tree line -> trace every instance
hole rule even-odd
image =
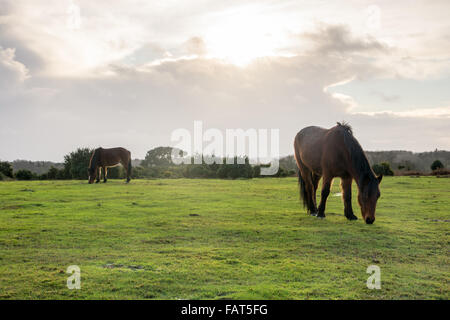
[[[188,164],[174,165],[171,155],[174,150],[172,147],[158,147],[148,151],[144,159],[137,166],[133,166],[131,177],[135,179],[144,178],[194,178],[247,179],[261,177],[261,165],[251,165],[247,156],[228,159],[233,161],[228,165],[226,158],[220,158],[218,163],[212,163],[211,156],[201,156],[201,164]],[[38,173],[25,169],[14,171],[11,163],[0,161],[0,180],[10,179],[25,180],[55,180],[78,179],[83,180],[88,178],[88,166],[93,149],[85,148],[80,148],[64,156],[64,164],[60,167],[51,166],[46,172]],[[293,156],[287,156],[279,159],[279,169],[276,175],[266,177],[284,177],[296,175],[297,167]],[[394,171],[388,161],[372,164],[372,168],[377,175],[394,175]],[[120,166],[108,169],[108,178],[125,178],[126,174],[124,169]],[[429,168],[435,173],[444,169],[445,165],[439,160],[434,160]],[[409,169],[398,164],[397,170]],[[175,151],[184,152],[179,150]]]
[[[193,178],[248,179],[262,176],[260,175],[262,165],[250,165],[248,157],[244,156],[231,158],[228,164],[226,158],[219,159],[218,163],[212,163],[205,158],[212,156],[202,156],[202,164],[183,164],[177,165],[172,162],[171,155],[174,148],[168,147],[157,147],[147,152],[145,159],[137,166],[133,166],[131,176],[133,179],[146,178]],[[11,163],[7,162],[0,162],[0,180],[7,178],[13,178],[19,180],[45,180],[88,179],[88,168],[93,149],[85,148],[78,148],[78,149],[64,156],[63,168],[57,168],[53,166],[46,172],[39,174],[33,172],[27,169],[21,169],[14,172]],[[125,178],[126,174],[122,166],[108,168],[108,178]],[[295,175],[296,171],[287,169],[281,167],[275,176],[280,177],[291,176]]]

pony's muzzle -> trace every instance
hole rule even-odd
[[[373,224],[373,223],[375,220],[375,218],[373,218],[367,217],[365,221],[367,225],[368,224]]]

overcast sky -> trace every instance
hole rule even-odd
[[[336,121],[347,120],[353,126],[355,135],[365,150],[395,150],[428,151],[450,147],[450,1],[278,1],[232,1],[54,0],[0,0],[0,160],[22,159],[62,161],[65,154],[80,146],[95,147],[123,146],[130,150],[134,158],[143,158],[147,150],[160,145],[175,145],[170,139],[171,132],[179,127],[193,130],[193,120],[202,120],[204,128],[257,128],[280,128],[280,154],[292,154],[293,138],[300,129],[309,125],[332,127]]]

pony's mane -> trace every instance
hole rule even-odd
[[[343,122],[337,122],[337,125],[345,130],[352,135],[353,135],[352,126],[351,128],[350,124],[345,121],[341,121]]]
[[[362,183],[362,179],[368,178],[370,179],[375,177],[369,163],[367,158],[361,146],[354,136],[353,137],[353,132],[351,127],[348,123],[344,122],[337,122],[338,126],[336,127],[342,132],[344,139],[344,143],[350,155],[351,159],[352,165],[358,175],[360,180],[359,183]]]

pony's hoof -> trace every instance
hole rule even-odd
[[[98,180],[94,183],[99,183],[101,181],[99,180]]]
[[[318,216],[317,215],[317,212],[311,212],[310,215],[314,217]]]
[[[324,219],[325,218],[325,214],[317,214],[317,218]]]
[[[346,216],[347,219],[351,221],[353,220],[357,220],[358,218],[354,215],[350,216]]]

